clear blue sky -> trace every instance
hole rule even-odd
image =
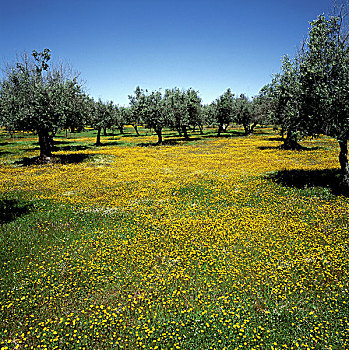
[[[204,103],[209,103],[220,95],[229,87],[236,93],[245,93],[251,96],[256,95],[262,86],[271,81],[272,74],[280,70],[281,58],[285,53],[293,56],[308,31],[309,22],[322,13],[327,13],[331,8],[331,0],[272,0],[228,1],[218,0],[206,1],[184,0],[132,0],[126,1],[96,0],[0,0],[0,63],[12,61],[16,54],[49,48],[54,58],[66,61],[76,70],[81,72],[81,76],[86,82],[86,90],[93,97],[111,100],[121,105],[128,105],[128,97],[138,85],[149,90],[177,87],[198,89]]]

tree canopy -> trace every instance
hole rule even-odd
[[[80,85],[77,80],[77,76],[60,66],[49,66],[49,62],[51,57],[50,50],[46,49],[41,52],[33,51],[31,56],[25,54],[16,64],[8,66],[5,70],[5,77],[0,83],[0,123],[9,130],[31,131],[36,132],[39,138],[40,151],[40,155],[43,159],[51,156],[51,141],[52,135],[56,133],[58,129],[77,124],[79,120],[84,118],[84,110],[85,96]]]
[[[344,14],[340,12],[336,15],[326,17],[322,15],[310,23],[310,29],[307,37],[294,59],[284,58],[280,74],[275,77],[272,83],[272,94],[276,101],[276,113],[282,125],[287,131],[290,148],[294,148],[296,144],[295,134],[299,133],[303,135],[313,135],[324,134],[335,138],[339,141],[340,151],[339,159],[343,183],[349,186],[349,169],[347,155],[347,143],[349,136],[349,57],[348,34],[343,24]]]

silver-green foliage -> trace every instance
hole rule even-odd
[[[26,54],[15,65],[10,65],[4,69],[4,78],[0,83],[0,124],[10,131],[31,131],[37,133],[39,137],[40,151],[40,155],[44,158],[51,155],[51,143],[50,139],[57,130],[78,124],[85,116],[85,111],[84,106],[86,98],[78,81],[76,76],[62,66],[50,67],[48,63],[51,57],[50,50],[46,49],[41,52],[33,51],[31,56]]]

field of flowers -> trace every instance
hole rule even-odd
[[[166,135],[174,141],[159,147],[150,145],[157,139],[153,136],[134,137],[130,134],[105,137],[103,147],[93,147],[94,137],[91,132],[68,139],[57,138],[56,161],[47,165],[27,164],[39,152],[35,137],[28,134],[12,139],[1,133],[0,160],[0,323],[0,349],[289,349],[349,349],[349,275],[349,199],[334,190],[338,164],[338,147],[334,140],[324,137],[304,141],[302,151],[285,151],[278,148],[280,141],[271,129],[263,128],[249,138],[233,132],[222,138],[199,136],[188,142],[177,140],[170,132]]]

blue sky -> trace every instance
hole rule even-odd
[[[280,70],[281,57],[286,54],[293,56],[307,33],[310,21],[320,14],[329,12],[332,2],[328,0],[283,0],[246,1],[143,0],[119,1],[93,0],[0,0],[0,64],[12,60],[24,51],[50,49],[54,59],[61,59],[80,72],[87,91],[92,97],[111,100],[120,105],[128,105],[128,97],[138,85],[149,90],[177,87],[185,89],[191,87],[199,91],[204,103],[209,103],[220,95],[229,87],[237,94],[243,92],[250,96],[256,95],[262,86],[271,81],[271,76]]]

